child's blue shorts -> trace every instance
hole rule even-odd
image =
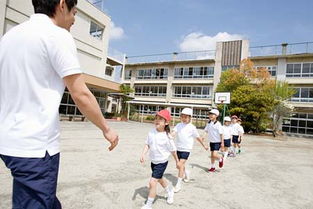
[[[177,152],[178,159],[183,159],[187,160],[189,158],[190,152],[178,151]]]
[[[210,150],[213,151],[219,151],[221,146],[221,142],[210,142]]]
[[[224,139],[224,146],[226,147],[230,147],[231,145],[231,140],[229,139]]]
[[[151,163],[152,177],[156,179],[161,179],[163,176],[168,164],[168,161],[164,163],[155,164]]]

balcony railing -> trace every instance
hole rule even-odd
[[[214,59],[215,59],[215,50],[205,50],[203,51],[199,51],[179,52],[168,53],[156,54],[144,55],[132,56],[128,56],[127,59],[127,64],[142,63],[157,62],[176,61],[193,60]]]
[[[300,43],[295,43],[287,44],[289,43],[284,43],[280,45],[272,45],[258,46],[250,47],[249,51],[250,53],[249,57],[262,56],[281,55],[299,54],[306,53],[313,53],[313,42],[304,42]]]

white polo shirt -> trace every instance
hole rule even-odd
[[[234,123],[233,125],[233,122],[230,126],[232,127],[232,135],[236,136],[240,136],[239,135],[241,132],[241,128],[239,124],[238,123]]]
[[[213,143],[220,142],[221,142],[221,136],[219,135],[223,134],[223,128],[220,122],[218,121],[214,122],[209,122],[206,126],[204,130],[204,131],[208,133],[208,141]]]
[[[200,137],[200,136],[195,126],[191,123],[186,124],[184,123],[180,123],[176,125],[173,130],[177,133],[177,139],[176,144],[178,152],[179,151],[189,152],[192,150],[195,138]]]
[[[171,153],[172,152],[176,151],[176,147],[174,141],[168,137],[168,135],[164,132],[159,132],[155,129],[154,129],[150,131],[146,140],[146,143],[149,147],[149,156],[152,163],[156,164],[163,163],[167,162],[169,157]]]
[[[231,139],[232,133],[232,128],[229,124],[228,126],[224,125],[223,128],[223,135],[224,139]]]
[[[59,123],[59,115],[58,111],[61,99],[65,89],[63,78],[69,75],[82,73],[77,57],[76,47],[73,38],[69,32],[55,25],[48,16],[41,14],[33,14],[29,20],[13,28],[3,36],[0,42],[0,150],[0,154],[18,157],[44,157],[47,150],[51,156],[60,152],[59,143],[60,132]]]

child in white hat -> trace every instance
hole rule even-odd
[[[211,152],[211,168],[207,171],[211,172],[215,172],[215,161],[218,160],[219,162],[219,167],[222,168],[224,164],[224,160],[222,155],[218,154],[218,152],[221,148],[223,151],[224,147],[223,128],[221,124],[217,119],[219,115],[219,111],[216,109],[212,109],[209,113],[209,121],[204,130],[207,134]]]
[[[224,148],[223,152],[224,158],[225,161],[227,157],[229,153],[228,154],[228,149],[229,149],[231,145],[232,131],[232,127],[230,126],[231,122],[231,118],[227,116],[224,119],[223,131],[224,143]]]
[[[190,178],[190,174],[185,165],[188,159],[194,143],[194,139],[197,139],[200,143],[205,149],[208,149],[208,147],[204,145],[203,140],[200,136],[196,128],[191,122],[193,111],[191,108],[184,108],[182,111],[180,116],[181,122],[174,127],[172,134],[174,137],[176,134],[177,138],[176,144],[177,150],[177,154],[179,161],[180,166],[179,169],[178,176],[178,180],[174,190],[174,192],[179,192],[181,189],[181,183],[184,177],[184,182],[188,182]]]

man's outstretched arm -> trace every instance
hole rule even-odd
[[[107,122],[103,116],[99,106],[95,97],[90,91],[86,85],[82,74],[76,74],[64,77],[63,79],[70,93],[72,98],[79,109],[83,114],[83,115],[100,129],[102,130],[104,137],[112,144],[109,148],[110,151],[114,149],[117,145],[119,140],[118,135],[108,126]]]

